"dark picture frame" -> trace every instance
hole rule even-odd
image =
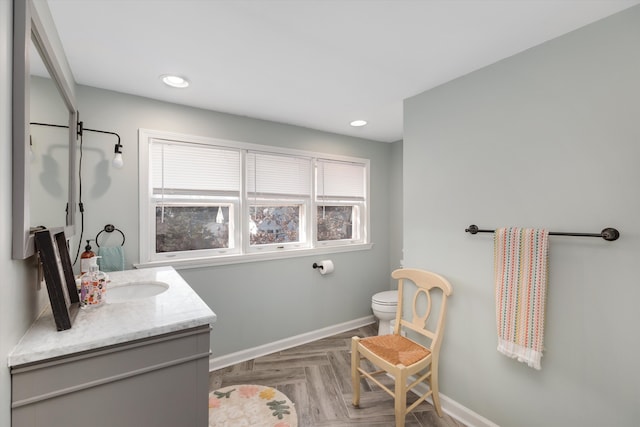
[[[52,311],[56,327],[58,331],[70,329],[79,309],[80,303],[76,287],[66,238],[63,230],[52,235],[52,230],[46,229],[35,233],[35,244],[42,266]]]

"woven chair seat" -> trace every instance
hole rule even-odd
[[[360,343],[369,350],[393,365],[401,364],[405,366],[410,366],[428,356],[431,352],[424,347],[403,336],[395,335],[384,335],[380,336],[374,336],[361,339]]]

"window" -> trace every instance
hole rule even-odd
[[[366,165],[361,163],[355,163],[325,159],[318,159],[316,163],[316,203],[317,207],[316,220],[316,237],[319,243],[325,245],[330,242],[346,244],[363,239],[363,232],[362,223],[365,210],[367,175]]]
[[[247,203],[249,207],[249,251],[255,251],[267,249],[275,245],[276,249],[310,247],[306,226],[309,221],[305,220],[311,196],[311,184],[312,158],[295,155],[259,152],[247,152],[246,158],[247,181],[246,185]]]
[[[234,225],[238,220],[235,216],[239,209],[241,190],[240,184],[241,150],[190,141],[181,141],[159,138],[148,138],[145,142],[149,185],[145,186],[148,192],[145,203],[148,207],[146,215],[147,235],[141,242],[149,242],[149,259],[206,257],[239,252]]]
[[[240,262],[286,256],[308,255],[309,251],[362,249],[368,243],[368,160],[190,136],[145,130],[140,130],[140,260],[141,264],[177,262],[215,263]]]

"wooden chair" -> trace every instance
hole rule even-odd
[[[351,362],[353,390],[353,405],[359,408],[360,394],[360,379],[366,377],[378,385],[395,399],[395,411],[396,427],[404,427],[406,415],[430,395],[438,416],[443,417],[438,392],[438,358],[443,335],[447,299],[452,293],[452,287],[444,277],[431,272],[415,269],[399,269],[392,272],[392,277],[398,280],[398,306],[393,334],[363,338],[353,337]],[[426,380],[431,388],[407,409],[406,400],[407,392]],[[408,292],[404,280],[412,281],[416,289],[412,300],[410,316],[403,317],[403,292]],[[432,306],[432,291],[435,287],[441,290],[440,307],[436,323],[431,328],[432,319],[427,326]],[[395,391],[391,390],[373,376],[388,372],[395,380]],[[364,358],[380,369],[373,372],[368,372],[360,366],[360,361]],[[417,337],[423,342],[423,335],[430,344],[426,346],[406,337],[405,333]],[[412,378],[416,374],[420,376],[416,379]],[[411,379],[411,384],[406,383]]]

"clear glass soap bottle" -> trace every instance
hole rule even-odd
[[[100,271],[97,262],[97,257],[93,257],[91,265],[89,267],[89,271],[81,276],[81,285],[80,301],[83,308],[100,306],[105,301],[106,295],[106,286],[107,282],[105,273]]]

